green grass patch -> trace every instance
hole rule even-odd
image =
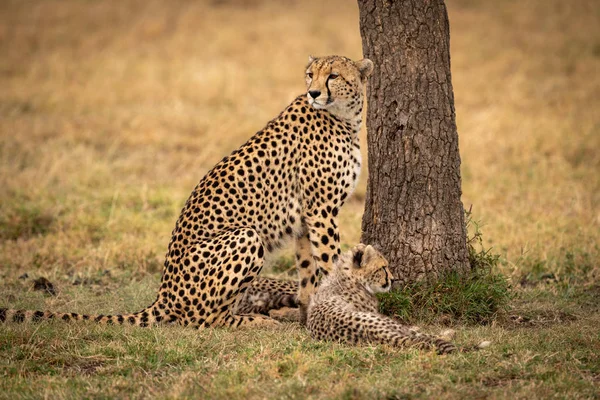
[[[380,302],[380,311],[385,314],[395,316],[407,323],[422,321],[427,323],[440,322],[447,323],[451,320],[462,323],[471,324],[487,324],[494,320],[498,313],[507,309],[511,294],[510,285],[502,274],[475,272],[471,275],[467,276],[451,272],[435,283],[425,282],[418,282],[404,286],[401,290],[378,295]]]
[[[498,313],[506,310],[512,295],[510,284],[506,277],[495,271],[500,257],[483,246],[483,241],[479,223],[473,220],[471,212],[467,210],[466,219],[468,228],[473,232],[467,241],[471,271],[466,274],[452,272],[444,275],[438,280],[434,282],[424,281],[409,283],[399,290],[378,295],[380,302],[380,311],[385,314],[394,316],[409,324],[419,321],[428,323],[437,322],[449,323],[451,321],[469,324],[487,324],[494,320]]]

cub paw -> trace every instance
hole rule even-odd
[[[266,327],[271,328],[281,326],[281,323],[274,319],[269,317],[263,316],[252,316],[254,317],[253,321],[249,322],[246,326],[259,327]]]
[[[444,339],[448,341],[450,341],[454,339],[456,335],[456,331],[452,329],[446,329],[442,331],[439,336]]]

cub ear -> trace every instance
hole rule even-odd
[[[369,265],[367,264],[371,262],[378,257],[379,253],[377,251],[373,246],[369,245],[367,245],[364,250],[362,257],[362,266]]]
[[[356,268],[360,268],[362,264],[364,252],[366,245],[365,245],[361,243],[352,248],[351,253],[352,251],[353,261],[353,267]]]
[[[373,72],[374,66],[373,62],[369,59],[365,58],[363,59],[355,62],[355,64],[359,71],[360,72],[361,80],[365,81],[371,74]]]

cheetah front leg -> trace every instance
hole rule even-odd
[[[296,240],[296,264],[299,281],[298,303],[300,314],[300,321],[302,324],[306,324],[307,313],[307,309],[310,298],[310,295],[314,293],[318,284],[317,264],[314,258],[308,234],[308,233]]]
[[[306,313],[310,297],[315,292],[319,282],[319,278],[321,274],[328,274],[333,268],[333,264],[338,258],[340,253],[339,234],[337,219],[333,216],[328,216],[324,213],[317,218],[305,218],[306,234],[296,240],[296,263],[300,281],[298,299],[300,314],[300,323],[306,324]]]

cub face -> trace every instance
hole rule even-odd
[[[373,62],[367,58],[355,62],[345,57],[337,56],[332,56],[317,58],[311,56],[306,71],[307,96],[309,104],[318,109],[328,109],[332,114],[344,117],[348,115],[339,115],[362,105],[363,90],[367,77],[373,72]]]
[[[350,250],[352,257],[352,262],[350,267],[345,269],[346,273],[358,280],[371,294],[387,292],[391,289],[393,276],[390,271],[388,262],[382,254],[370,245],[358,244]]]

